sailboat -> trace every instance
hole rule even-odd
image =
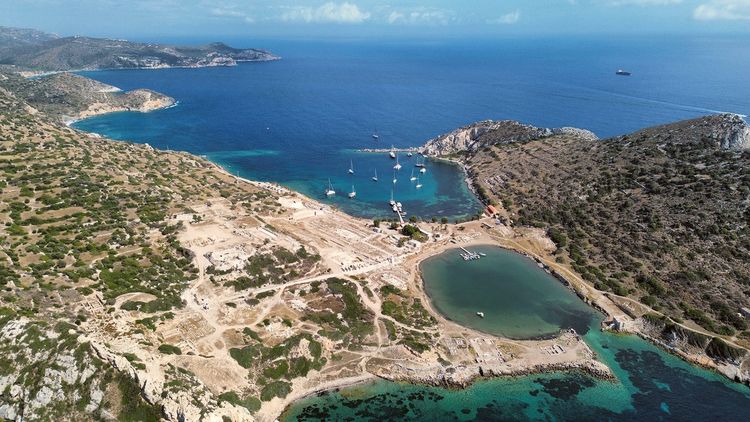
[[[418,189],[419,189],[423,186],[420,181],[418,177],[417,179],[417,183],[415,187]]]
[[[424,164],[424,160],[423,158],[421,162],[419,161],[421,160],[417,159],[415,165],[415,167],[420,167],[420,168],[425,166]]]
[[[396,156],[396,163],[393,168],[396,170],[400,170],[402,167],[399,162],[398,160],[398,156]]]
[[[393,184],[397,183],[396,173],[394,169],[394,174],[392,182],[393,182]]]
[[[389,204],[391,206],[395,206],[396,204],[395,199],[394,201],[393,190],[392,188]]]
[[[420,173],[424,174],[424,172],[425,174],[427,170],[426,167],[422,167],[420,170]]]
[[[375,182],[379,181],[378,180],[377,171],[375,168],[375,173],[373,177],[371,179]]]
[[[395,150],[393,146],[393,144],[389,153],[390,158],[395,159],[396,157]]]
[[[377,132],[377,130],[374,130],[376,131],[372,134],[372,138],[376,141],[379,140],[379,136]]]
[[[330,179],[328,181],[328,187],[325,192],[326,196],[331,196],[335,195],[335,191],[332,186]]]
[[[351,159],[350,161],[350,168],[348,169],[348,173],[350,174],[354,174],[353,163]]]
[[[356,191],[354,187],[354,185],[352,185],[352,190],[348,195],[349,199],[357,197],[356,196]]]
[[[417,177],[414,176],[414,170],[412,169],[411,177],[410,180],[412,181],[417,180]]]
[[[407,157],[412,157],[413,155],[413,154],[410,150],[407,154]]]

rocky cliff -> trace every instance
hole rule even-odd
[[[486,120],[463,127],[430,140],[423,146],[423,152],[428,155],[437,156],[443,156],[467,152],[474,152],[481,148],[492,145],[535,140],[549,137],[554,135],[569,134],[582,139],[597,140],[596,135],[589,131],[575,128],[560,128],[554,129],[540,128],[510,120],[497,121]]]
[[[740,151],[750,149],[750,127],[740,115],[726,113],[707,116],[694,119],[643,129],[632,134],[614,138],[621,141],[634,140],[648,140],[665,143],[703,143],[707,147],[713,147],[726,150]]]

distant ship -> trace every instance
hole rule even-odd
[[[372,178],[373,181],[376,182],[378,181],[377,171],[375,168],[375,174]]]
[[[354,174],[353,163],[350,159],[350,168],[348,169],[348,173],[350,174]]]
[[[395,151],[393,146],[393,144],[389,153],[390,158],[395,159],[396,157]]]
[[[625,76],[631,76],[631,72],[620,69],[616,71],[616,75]]]

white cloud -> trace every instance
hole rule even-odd
[[[624,6],[628,5],[647,6],[657,6],[674,5],[682,3],[683,0],[606,0],[607,3],[614,6]]]
[[[495,24],[515,24],[520,20],[521,14],[520,10],[516,8],[516,10],[503,15],[495,19],[488,20],[488,23]]]
[[[402,10],[395,10],[390,13],[386,19],[389,24],[432,24],[445,25],[455,20],[454,12],[444,9],[420,7],[421,8],[417,8]]]
[[[313,22],[326,23],[346,23],[350,24],[361,23],[371,18],[370,13],[360,10],[358,6],[349,2],[339,3],[328,2],[316,8],[299,6],[290,8],[281,15],[281,20],[289,22],[305,22],[309,23]]]
[[[238,11],[233,9],[221,8],[215,8],[210,11],[211,15],[216,17],[231,18],[235,18],[240,19],[248,23],[252,23],[255,22],[255,19],[244,12]]]
[[[716,20],[750,20],[750,0],[714,0],[710,2],[698,5],[693,12],[693,18],[697,20],[709,21]]]

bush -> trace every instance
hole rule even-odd
[[[284,398],[288,395],[291,390],[291,384],[287,382],[283,381],[275,381],[266,385],[261,391],[261,397],[260,397],[262,401],[268,401],[276,397]]]
[[[176,346],[168,344],[162,344],[158,347],[158,351],[164,354],[170,354],[181,355],[181,352],[182,353],[180,348]]]

